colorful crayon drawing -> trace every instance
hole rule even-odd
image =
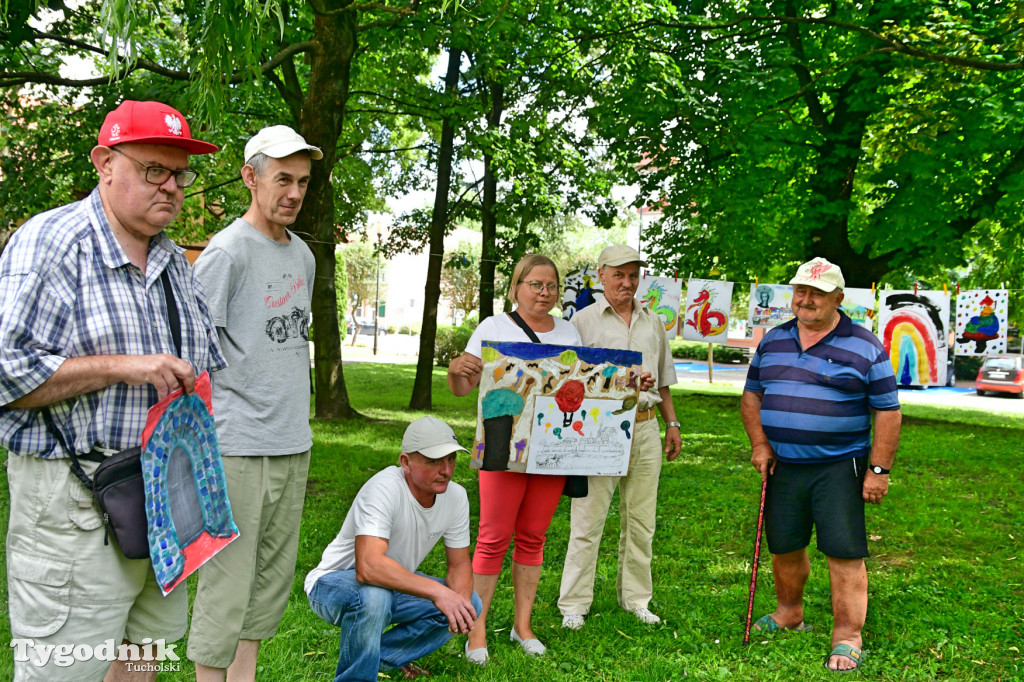
[[[777,284],[751,284],[750,301],[748,311],[748,320],[751,327],[773,328],[787,321],[792,318],[792,286]]]
[[[638,398],[642,356],[635,351],[541,344],[484,341],[482,345],[483,370],[479,389],[478,420],[471,464],[474,468],[548,474],[606,475],[624,475],[627,470]]]
[[[954,353],[958,356],[998,355],[1007,352],[1008,290],[972,290],[959,293],[957,298]]]
[[[597,270],[585,266],[582,270],[576,271],[565,277],[562,310],[562,317],[568,321],[579,310],[594,302],[598,296],[603,296],[603,286],[598,277]]]
[[[687,301],[683,331],[683,338],[687,340],[723,344],[727,342],[733,283],[713,280],[690,279],[687,288]]]
[[[888,291],[881,292],[879,310],[879,335],[892,363],[898,386],[941,386],[945,384],[948,351],[947,330],[949,315],[949,294],[939,291]]]
[[[665,327],[667,338],[672,339],[676,337],[682,289],[682,282],[673,278],[656,276],[645,273],[641,278],[637,293],[637,297],[641,304],[659,315]]]
[[[861,288],[848,288],[843,290],[844,298],[839,308],[851,318],[853,322],[862,326],[869,330],[873,330],[875,314],[875,294],[873,290]]]
[[[179,389],[150,409],[142,440],[142,465],[151,560],[158,583],[165,596],[240,534],[233,520],[213,417],[208,373],[204,372],[196,381],[194,394],[186,395]]]

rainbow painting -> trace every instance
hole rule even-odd
[[[887,291],[882,292],[880,299],[879,334],[884,347],[890,358],[899,386],[941,386],[945,385],[948,350],[947,332],[949,324],[949,294],[941,291]]]

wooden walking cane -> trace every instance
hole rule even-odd
[[[756,583],[763,526],[767,479],[765,479],[762,484],[760,503],[757,526],[750,584],[748,606],[743,643],[744,647],[749,644],[754,601],[756,589]]]

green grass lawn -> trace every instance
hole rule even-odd
[[[686,384],[673,393],[684,439],[682,456],[662,470],[654,564],[655,593],[651,608],[663,618],[661,626],[644,626],[617,607],[615,597],[618,514],[613,500],[597,570],[596,598],[590,618],[580,632],[562,631],[556,602],[568,531],[568,500],[564,497],[550,530],[534,619],[534,629],[550,650],[543,659],[527,659],[509,639],[513,603],[507,562],[491,611],[490,664],[482,670],[463,660],[461,636],[421,663],[441,679],[494,680],[673,680],[677,679],[808,680],[835,678],[820,663],[829,646],[831,615],[825,558],[811,549],[812,572],[806,595],[806,621],[816,626],[812,633],[753,638],[750,647],[741,647],[760,486],[739,416],[737,388]],[[1024,474],[1024,418],[962,410],[913,406],[905,411],[903,435],[888,496],[882,506],[868,509],[870,598],[862,676],[887,680],[1007,680],[1024,678]],[[331,680],[336,663],[339,631],[311,613],[301,583],[336,533],[357,490],[374,472],[397,461],[402,433],[410,420],[422,415],[406,409],[414,375],[412,366],[360,363],[345,366],[350,398],[367,420],[314,423],[315,442],[293,594],[276,638],[263,645],[259,680]],[[476,398],[456,399],[448,393],[441,370],[435,372],[434,414],[452,424],[464,445],[472,441]],[[771,570],[765,547],[754,615],[774,610]],[[468,489],[476,527],[477,478],[463,459],[454,477]],[[443,575],[443,552],[437,547],[422,568]],[[194,680],[191,665],[183,660],[181,673],[161,673],[160,680]],[[11,654],[0,659],[0,679],[11,678]],[[0,640],[9,641],[7,618],[0,625]],[[0,521],[6,533],[7,508],[2,509]]]

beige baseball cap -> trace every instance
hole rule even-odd
[[[646,267],[647,263],[643,258],[639,251],[627,245],[620,244],[606,247],[601,253],[598,260],[598,269],[608,266],[618,266],[633,262],[638,262],[640,266]]]
[[[845,286],[845,280],[841,270],[838,266],[821,257],[817,257],[799,266],[796,275],[790,280],[790,284],[811,286],[827,293],[838,289],[842,290]]]
[[[457,438],[449,425],[434,417],[426,416],[412,422],[407,428],[403,437],[401,448],[403,453],[409,453],[418,452],[429,459],[438,459],[458,451],[469,451],[457,443]]]

